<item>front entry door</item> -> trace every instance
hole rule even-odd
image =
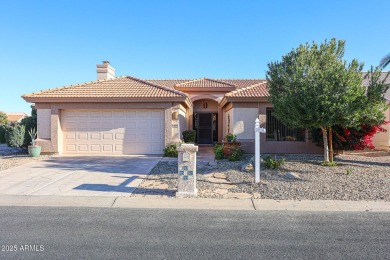
[[[218,128],[217,123],[218,117],[217,113],[196,113],[198,112],[194,113],[194,129],[196,132],[196,143],[201,144],[212,144],[216,142],[217,142],[218,136]]]
[[[198,116],[197,128],[198,144],[212,144],[213,135],[212,128],[212,113],[199,113]]]

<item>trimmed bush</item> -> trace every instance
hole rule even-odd
[[[194,130],[187,130],[182,132],[183,139],[185,143],[195,143],[196,139],[196,131]]]
[[[9,147],[12,147],[19,148],[23,146],[23,144],[25,137],[25,127],[22,125],[18,123],[15,123],[5,126],[5,136],[6,142]]]
[[[225,158],[223,151],[223,144],[216,144],[213,148],[213,150],[215,154],[215,159],[217,160],[221,160]]]
[[[240,161],[242,159],[244,152],[242,149],[238,148],[234,148],[231,152],[231,153],[228,158],[229,161]]]
[[[0,125],[0,144],[6,143],[5,136],[5,127],[4,125]]]
[[[177,149],[178,144],[172,144],[170,145],[169,145],[165,148],[163,149],[164,153],[164,157],[178,157],[178,153],[176,149]]]

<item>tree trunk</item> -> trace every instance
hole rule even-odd
[[[334,160],[333,148],[332,133],[332,129],[330,126],[328,129],[328,135],[329,151],[329,156],[330,162],[333,162]]]
[[[325,162],[329,162],[329,157],[328,142],[327,133],[327,129],[323,127],[321,127],[323,137],[324,149],[324,160]]]

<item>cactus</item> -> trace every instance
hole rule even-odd
[[[37,134],[37,132],[35,128],[33,128],[28,131],[28,132],[31,138],[31,142],[32,146],[36,146],[35,145]]]

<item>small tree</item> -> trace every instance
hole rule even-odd
[[[37,129],[37,114],[35,109],[32,109],[31,114],[32,115],[23,119],[22,119],[21,123],[25,128],[25,135],[23,143],[23,147],[28,147],[31,143],[32,142],[31,137],[29,134],[29,132],[33,129]]]
[[[267,77],[270,99],[274,108],[274,115],[289,126],[307,128],[321,128],[324,146],[324,162],[333,161],[332,128],[335,124],[344,127],[357,127],[367,120],[369,126],[384,122],[384,111],[387,109],[383,94],[387,89],[383,82],[378,81],[380,74],[380,69],[372,69],[368,76],[370,82],[367,88],[362,85],[362,65],[355,59],[348,63],[343,59],[345,47],[345,41],[337,41],[333,39],[319,45],[315,43],[302,45],[282,57],[282,61],[272,62],[268,65]]]
[[[6,143],[5,136],[5,127],[4,125],[0,125],[0,144]]]
[[[4,125],[8,123],[8,119],[6,114],[5,113],[0,111],[0,125]]]
[[[18,123],[11,123],[13,124],[6,125],[5,128],[5,136],[6,142],[9,147],[12,147],[19,148],[23,146],[24,139],[25,133],[25,127],[22,125]]]

